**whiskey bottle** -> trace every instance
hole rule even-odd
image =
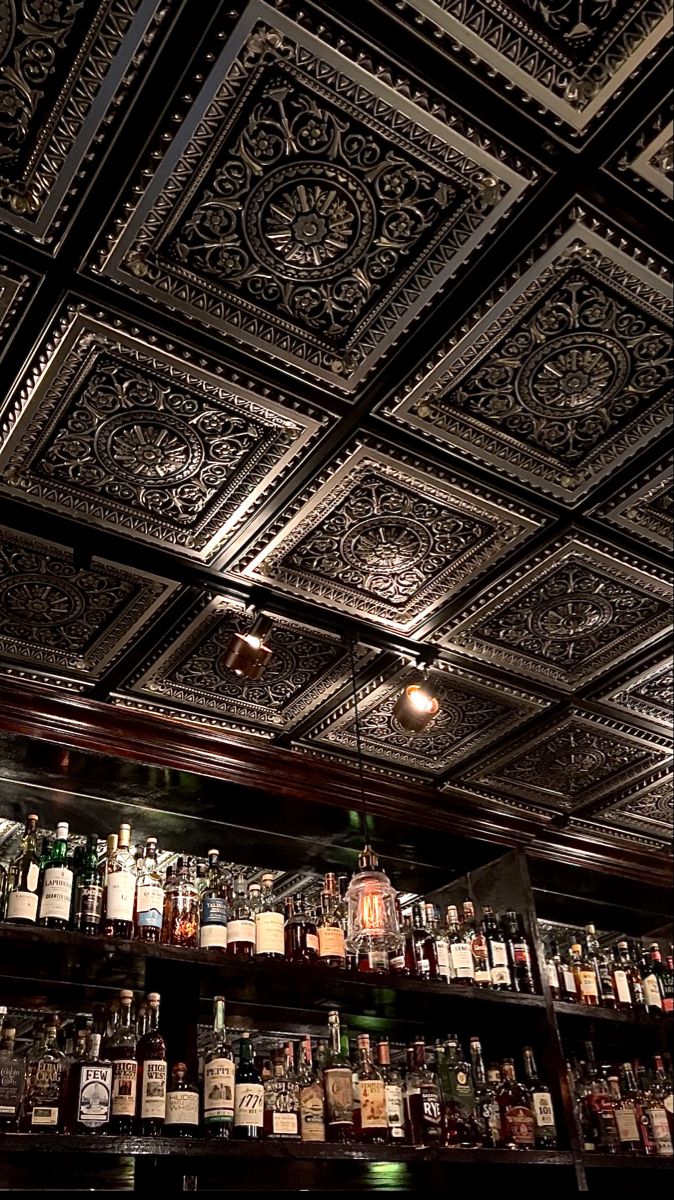
[[[235,957],[253,957],[255,952],[255,945],[256,933],[254,916],[250,905],[247,888],[243,874],[239,873],[235,882],[227,929],[227,955]]]
[[[663,995],[663,965],[659,945],[653,942],[643,957],[642,979],[645,1004],[648,1012],[652,1015],[662,1015],[664,1010]]]
[[[88,835],[79,860],[79,864],[75,876],[75,886],[74,929],[92,936],[99,934],[102,913],[103,891],[98,861],[98,840],[96,835]]]
[[[504,914],[502,923],[505,936],[510,968],[514,990],[526,994],[533,994],[535,990],[532,972],[530,952],[526,937],[522,931],[520,917],[515,911],[509,910]]]
[[[161,942],[169,945],[171,935],[174,899],[174,895],[177,884],[177,872],[183,865],[183,857],[178,857],[174,864],[169,864],[166,869],[163,889],[164,893],[163,904]]]
[[[274,1051],[272,1062],[272,1074],[264,1086],[264,1125],[265,1137],[286,1140],[300,1140],[300,1088],[294,1072],[294,1057],[292,1043],[286,1043],[285,1047]]]
[[[327,1139],[332,1143],[345,1143],[353,1140],[354,1124],[354,1103],[353,1074],[349,1056],[348,1035],[345,1030],[341,1031],[339,1013],[333,1009],[328,1016],[329,1047],[328,1058],[323,1074],[323,1078],[326,1108]]]
[[[497,1067],[492,1069],[490,1080],[486,1077],[480,1040],[474,1036],[470,1040],[470,1055],[475,1097],[475,1117],[480,1131],[481,1143],[485,1148],[496,1148],[500,1139],[500,1116],[495,1094],[494,1084],[500,1082],[500,1074]]]
[[[0,1037],[0,1132],[16,1132],[24,1081],[25,1067],[24,1059],[16,1054],[15,1047],[16,1030],[5,1016]]]
[[[8,892],[5,918],[7,922],[19,925],[36,924],[38,913],[40,870],[40,859],[37,847],[37,835],[38,817],[34,814],[27,816],[18,854],[10,864],[8,883]]]
[[[501,1121],[500,1148],[526,1150],[535,1149],[535,1121],[527,1089],[516,1080],[513,1058],[506,1058],[501,1065],[501,1082],[496,1089],[496,1098],[500,1113]]]
[[[234,1117],[235,1070],[232,1049],[226,1037],[225,1016],[225,998],[217,995],[214,999],[213,1032],[204,1056],[203,1095],[204,1126],[208,1137],[227,1139],[231,1136]]]
[[[298,1072],[299,1098],[299,1118],[301,1141],[324,1143],[326,1139],[325,1110],[325,1101],[322,1078],[322,1070],[320,1074],[314,1069],[310,1037],[306,1034],[300,1046],[300,1060]]]
[[[306,950],[306,958],[308,963],[315,964],[319,961],[319,942],[317,916],[315,911],[301,894],[298,898],[300,908],[304,914],[304,938]]]
[[[134,928],[134,908],[136,889],[136,865],[134,855],[130,848],[131,829],[128,824],[122,823],[119,828],[116,851],[107,859],[106,878],[106,906],[104,920],[104,932],[106,936],[127,940],[133,938]]]
[[[623,1011],[643,1011],[645,1004],[644,989],[639,971],[631,957],[628,942],[624,940],[619,940],[615,949],[616,963],[614,967],[614,978],[617,1007]]]
[[[498,919],[490,906],[485,905],[483,909],[482,922],[482,931],[487,941],[490,972],[491,985],[494,990],[510,990],[512,986],[512,977],[509,964],[506,942]]]
[[[183,1062],[177,1062],[172,1067],[170,1083],[166,1095],[166,1112],[164,1128],[164,1135],[175,1138],[191,1138],[199,1135],[199,1095],[197,1086],[189,1082],[187,1065]]]
[[[487,938],[482,928],[477,926],[473,902],[467,899],[463,904],[463,917],[461,932],[464,939],[470,946],[473,960],[473,974],[475,986],[484,989],[491,988],[491,974]]]
[[[609,1076],[609,1090],[613,1103],[614,1118],[617,1126],[620,1154],[643,1154],[643,1145],[640,1129],[640,1115],[634,1097],[636,1090],[636,1082],[632,1073],[631,1064],[627,1063],[622,1067],[622,1083],[616,1075]]]
[[[199,894],[196,879],[194,858],[184,857],[174,877],[168,941],[171,945],[194,949],[199,946],[199,921],[200,911]]]
[[[667,957],[665,967],[662,973],[661,980],[663,999],[663,1011],[668,1014],[674,1013],[674,955],[670,946],[670,952]]]
[[[583,952],[583,949],[579,943],[574,943],[570,948],[570,955],[571,967],[576,983],[577,997],[579,1004],[587,1006],[599,1006],[598,982],[594,966]]]
[[[438,912],[434,911],[433,917],[432,930],[435,940],[437,964],[437,980],[449,984],[451,976],[449,950],[449,937],[446,925],[441,921]]]
[[[119,1019],[109,1039],[106,1052],[111,1061],[112,1069],[110,1132],[116,1136],[129,1137],[134,1133],[137,1094],[137,1041],[132,1016],[133,992],[124,988],[119,994]]]
[[[523,1049],[524,1067],[535,1123],[535,1144],[537,1149],[557,1149],[558,1141],[552,1099],[549,1088],[539,1079],[532,1047],[526,1046]]]
[[[263,1134],[264,1106],[264,1089],[259,1072],[254,1062],[253,1049],[248,1032],[244,1033],[239,1043],[239,1060],[236,1068],[235,1081],[234,1114],[233,1136],[237,1139],[249,1140],[262,1138]]]
[[[100,933],[105,936],[112,936],[112,923],[106,922],[107,904],[107,891],[108,869],[116,854],[118,841],[118,835],[112,833],[107,836],[106,843],[106,853],[100,868],[100,872],[103,889],[102,911]]]
[[[445,1124],[445,1144],[449,1147],[474,1147],[481,1145],[480,1130],[474,1115],[475,1109],[475,1096],[470,1065],[464,1061],[458,1038],[450,1034],[443,1048],[444,1052],[440,1058],[441,1066],[439,1073],[443,1101]]]
[[[208,864],[205,887],[201,893],[200,932],[200,948],[210,950],[217,954],[225,954],[227,946],[227,926],[230,896],[229,879],[220,862],[218,849],[210,849],[208,853]]]
[[[285,943],[284,916],[279,904],[274,896],[273,889],[274,877],[273,873],[265,873],[262,877],[262,884],[259,907],[255,915],[255,953],[258,958],[282,960],[285,953]]]
[[[563,956],[560,953],[560,964],[558,973],[560,981],[560,999],[568,1003],[578,1004],[578,996],[575,976],[572,969],[568,955]]]
[[[112,1078],[112,1063],[100,1059],[101,1034],[91,1032],[88,1036],[88,1047],[86,1055],[77,1065],[75,1090],[76,1104],[74,1129],[76,1133],[102,1134],[107,1132],[110,1118]]]
[[[614,1113],[614,1106],[607,1078],[597,1064],[592,1043],[586,1041],[585,1046],[586,1061],[585,1070],[586,1085],[582,1105],[581,1122],[586,1132],[586,1148],[593,1146],[599,1153],[610,1154],[617,1153],[619,1149],[618,1133]]]
[[[62,1123],[67,1061],[56,1040],[57,1031],[55,1024],[45,1027],[44,1036],[37,1040],[27,1057],[25,1086],[22,1100],[19,1124],[20,1131],[26,1133],[58,1132]]]
[[[146,840],[143,854],[137,865],[136,884],[135,925],[135,935],[138,940],[151,943],[159,943],[161,939],[163,912],[164,889],[157,861],[157,839],[149,836]]]
[[[384,1078],[372,1058],[369,1034],[359,1034],[357,1038],[357,1062],[354,1082],[358,1094],[359,1102],[354,1111],[354,1133],[357,1141],[367,1144],[383,1144],[389,1142],[389,1129],[387,1117],[386,1086]]]
[[[450,968],[450,981],[452,985],[465,986],[472,986],[474,982],[474,968],[471,947],[462,937],[458,917],[458,911],[456,906],[450,905],[447,909],[448,941]]]
[[[319,943],[318,951],[320,965],[335,969],[344,968],[346,963],[345,934],[338,910],[339,900],[336,876],[332,873],[327,873],[324,878],[324,884],[321,893],[321,910],[317,928]]]
[[[671,1157],[674,1153],[672,1133],[672,1090],[667,1081],[661,1056],[654,1056],[654,1075],[648,1100],[652,1130],[657,1154],[660,1156]]]
[[[443,1140],[442,1109],[440,1090],[436,1076],[429,1068],[426,1062],[426,1047],[422,1038],[415,1040],[412,1051],[410,1068],[407,1075],[405,1095],[405,1101],[411,1141],[414,1146],[440,1146]]]
[[[150,993],[147,997],[147,1029],[139,1039],[137,1046],[138,1078],[139,1132],[141,1136],[158,1136],[162,1133],[166,1114],[167,1064],[166,1047],[164,1039],[159,1030],[159,1013],[160,997],[158,993]]]
[[[388,1040],[382,1038],[377,1044],[376,1048],[377,1064],[385,1084],[385,1092],[388,1138],[390,1142],[400,1144],[405,1141],[405,1111],[401,1075],[397,1068],[392,1066],[390,1056],[390,1048]]]
[[[545,961],[545,972],[548,985],[553,1000],[558,1000],[562,998],[561,972],[561,959],[557,942],[552,940],[549,945]]]
[[[60,1131],[69,1135],[75,1131],[78,1112],[79,1093],[78,1089],[79,1081],[79,1065],[87,1056],[91,1030],[82,1024],[74,1030],[71,1024],[70,1035],[66,1041],[64,1051],[66,1062],[63,1102],[61,1106]]]
[[[426,925],[426,911],[425,906],[421,901],[412,906],[412,921],[414,945],[415,973],[420,979],[429,980],[431,976],[431,961],[428,956],[430,944],[429,934]]]
[[[42,874],[42,891],[39,910],[38,924],[45,927],[63,930],[69,928],[73,885],[73,875],[68,856],[68,836],[69,828],[66,822],[57,823],[56,836]]]
[[[585,941],[586,959],[593,965],[597,981],[599,1004],[604,1007],[611,1008],[616,1008],[615,989],[611,967],[601,949],[594,925],[590,924],[585,927]]]

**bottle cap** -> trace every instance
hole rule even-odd
[[[576,943],[573,943],[570,948],[572,953],[580,953],[582,948],[581,948],[580,944]]]
[[[33,821],[38,822],[39,818],[37,814],[29,814],[26,819],[26,821]]]
[[[119,997],[121,1001],[133,1001],[133,992],[129,989],[122,989],[119,993]]]
[[[270,888],[273,884],[275,876],[273,872],[266,872],[261,877],[263,885]]]
[[[147,1000],[151,1005],[155,1005],[159,1004],[160,1000],[160,994],[154,992],[147,995]]]
[[[152,836],[146,838],[145,843],[146,848],[147,847],[151,846],[156,848],[158,839]]]
[[[119,827],[118,838],[118,845],[125,847],[128,847],[130,843],[131,827],[129,823],[121,823]]]
[[[209,857],[214,855],[219,857],[219,850],[216,848],[212,848],[207,851],[208,858]]]
[[[56,838],[59,840],[65,840],[68,838],[69,828],[69,824],[66,822],[59,822],[56,827]]]

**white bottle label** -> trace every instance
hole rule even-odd
[[[263,1124],[264,1094],[264,1085],[250,1082],[235,1084],[234,1117],[235,1126],[249,1125],[261,1128]]]
[[[109,874],[107,880],[107,902],[106,917],[111,920],[132,921],[135,895],[135,876],[128,871],[117,871]]]
[[[59,1113],[58,1107],[52,1106],[37,1106],[33,1108],[31,1116],[31,1126],[48,1127],[55,1127],[58,1125]]]
[[[359,1080],[361,1120],[362,1129],[386,1128],[388,1124],[386,1101],[386,1088],[383,1080],[363,1080]]]
[[[511,986],[511,976],[508,964],[506,944],[504,942],[496,940],[491,940],[489,944],[491,960],[491,981],[494,986]]]
[[[70,916],[73,881],[73,873],[68,867],[52,867],[45,870],[42,896],[39,914],[41,918],[56,918],[68,921]]]
[[[469,943],[452,943],[449,947],[450,960],[452,973],[452,978],[474,978],[474,973],[472,953]]]
[[[29,921],[35,923],[37,918],[38,902],[38,896],[36,892],[28,891],[12,891],[9,896],[6,916],[8,920],[15,919],[19,919]]]
[[[217,1058],[204,1065],[204,1117],[206,1122],[218,1120],[232,1121],[234,1113],[235,1068],[233,1060],[222,1058]]]
[[[345,938],[343,930],[338,927],[319,927],[318,935],[319,937],[319,954],[320,958],[334,957],[342,959],[346,958],[345,943]]]
[[[551,1129],[555,1130],[555,1124],[554,1113],[552,1108],[550,1095],[546,1093],[533,1092],[532,1097],[532,1102],[535,1120],[537,1127],[542,1130]]]
[[[256,954],[263,954],[284,955],[284,916],[278,912],[263,912],[257,914],[255,920],[255,948]]]
[[[662,1008],[662,997],[656,976],[650,973],[643,981],[644,995],[646,1005],[650,1007],[655,1007]]]
[[[114,1060],[112,1066],[112,1085],[111,1112],[113,1117],[134,1117],[136,1109],[137,1063],[134,1059]]]
[[[167,1093],[166,1100],[166,1117],[165,1122],[166,1126],[173,1125],[188,1125],[199,1126],[199,1098],[197,1093],[191,1092],[180,1092],[172,1091]]]
[[[212,925],[202,925],[200,931],[200,947],[203,949],[218,948],[226,948],[228,939],[227,925],[214,924]]]
[[[448,945],[444,939],[438,939],[436,943],[437,961],[437,965],[438,975],[445,980],[449,980],[450,976],[449,951]]]
[[[559,985],[557,969],[554,963],[548,962],[546,965],[546,975],[548,984],[551,989],[557,989]]]
[[[402,1090],[398,1084],[387,1084],[385,1091],[387,1121],[391,1134],[392,1139],[399,1140],[403,1139],[405,1134],[404,1123],[404,1114]]]
[[[142,1065],[142,1088],[140,1118],[164,1119],[166,1108],[166,1088],[167,1066],[166,1062],[161,1060],[147,1060]]]
[[[672,1156],[674,1152],[667,1115],[665,1108],[658,1105],[647,1110],[650,1120],[653,1137],[656,1147],[657,1156]]]
[[[318,934],[310,933],[306,933],[306,943],[307,949],[313,949],[318,955],[319,951],[319,939]]]
[[[255,922],[251,919],[242,919],[238,920],[229,920],[227,927],[227,945],[237,942],[248,942],[255,946]]]
[[[635,1113],[633,1109],[628,1108],[626,1109],[619,1109],[614,1112],[619,1138],[621,1142],[640,1142],[639,1132]]]
[[[138,883],[136,898],[137,925],[141,928],[150,928],[161,929],[162,924],[164,895],[162,886],[154,883]]]
[[[575,996],[577,993],[575,977],[572,971],[567,968],[563,968],[563,972],[564,988],[567,993]]]
[[[588,996],[598,997],[598,988],[597,979],[594,971],[582,970],[579,973],[581,995]]]
[[[26,884],[28,891],[37,893],[39,882],[39,868],[37,864],[31,863],[28,869]]]
[[[299,1131],[298,1112],[273,1112],[272,1117],[272,1131],[274,1134],[297,1135]]]
[[[631,1004],[632,1000],[628,979],[626,973],[622,970],[615,970],[614,977],[617,999],[621,1002]]]
[[[100,1065],[83,1066],[81,1070],[77,1117],[77,1122],[88,1128],[98,1128],[108,1123],[110,1113],[112,1074],[112,1065]]]

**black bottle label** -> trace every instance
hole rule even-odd
[[[21,1094],[24,1074],[23,1065],[20,1061],[0,1062],[0,1117],[14,1117],[16,1113]]]

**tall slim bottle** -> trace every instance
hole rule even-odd
[[[115,1029],[110,1038],[106,1052],[112,1064],[112,1083],[110,1132],[116,1136],[130,1136],[134,1133],[137,1095],[137,1041],[132,1014],[133,992],[124,988],[119,994],[119,1018]]]
[[[99,933],[102,913],[103,893],[98,860],[98,842],[97,835],[88,835],[80,858],[75,880],[74,929],[89,935],[95,935]]]
[[[38,924],[45,927],[64,930],[68,928],[70,922],[71,906],[74,879],[68,855],[68,823],[59,822],[56,829],[56,838],[51,849],[49,858],[44,868],[42,879],[42,893],[40,902]]]
[[[326,1139],[325,1110],[325,1101],[322,1077],[314,1067],[311,1041],[308,1035],[304,1035],[300,1049],[300,1059],[297,1077],[299,1088],[299,1116],[301,1141],[325,1143]]]
[[[7,905],[5,918],[7,922],[19,925],[36,924],[38,914],[40,869],[40,860],[37,844],[38,815],[30,814],[26,819],[24,830],[18,853],[11,864],[9,872]]]
[[[235,1086],[235,1067],[231,1045],[227,1042],[225,1022],[225,998],[217,995],[214,999],[213,1022],[213,1032],[204,1056],[203,1095],[203,1116],[206,1133],[211,1138],[227,1139],[231,1137],[234,1118]]]
[[[328,1014],[329,1054],[328,1061],[323,1073],[323,1078],[326,1102],[326,1117],[328,1140],[332,1143],[345,1143],[353,1140],[354,1124],[354,1103],[353,1074],[348,1049],[348,1035],[341,1031],[339,1014],[335,1009]]]
[[[524,1046],[523,1053],[525,1074],[535,1121],[535,1143],[537,1149],[556,1149],[558,1144],[557,1132],[551,1094],[549,1088],[539,1079],[532,1047]]]
[[[137,865],[135,920],[135,935],[138,940],[153,943],[159,943],[161,936],[163,913],[163,884],[157,862],[157,838],[151,837],[146,840],[143,854]]]
[[[165,1041],[159,1030],[159,1015],[160,997],[158,993],[151,993],[147,995],[148,1023],[146,1031],[137,1043],[138,1072],[138,1128],[141,1136],[158,1136],[162,1133],[166,1114],[167,1070],[167,1058]]]
[[[134,931],[134,909],[136,889],[136,859],[130,847],[131,826],[123,822],[119,828],[116,851],[107,863],[106,890],[105,932],[107,936],[123,939],[132,939]]]
[[[253,1140],[262,1138],[264,1117],[264,1089],[259,1072],[254,1061],[253,1047],[248,1033],[244,1033],[239,1043],[239,1060],[236,1067],[235,1082],[234,1118],[233,1136],[237,1139]]]

